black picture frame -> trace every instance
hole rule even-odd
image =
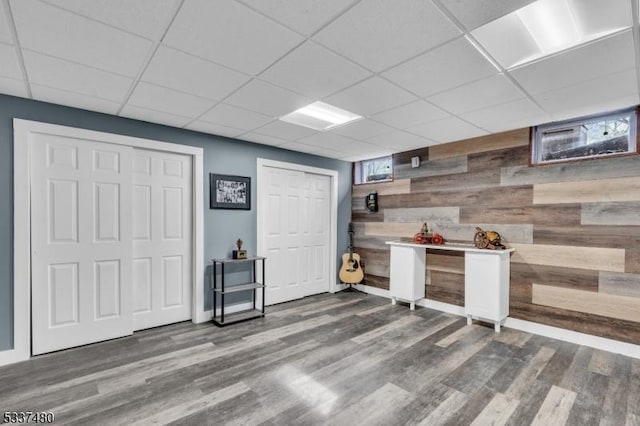
[[[251,210],[251,178],[241,176],[225,175],[210,173],[210,209],[226,209]]]

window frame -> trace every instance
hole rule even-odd
[[[394,180],[394,158],[393,155],[378,157],[357,161],[353,163],[353,185],[366,185],[393,182]],[[365,163],[372,161],[386,159],[388,158],[390,161],[390,165],[391,169],[390,178],[368,182],[364,181],[365,175],[364,177],[363,167]]]
[[[640,154],[640,144],[638,140],[640,133],[640,121],[638,116],[640,111],[640,107],[632,107],[599,114],[595,114],[561,121],[534,126],[530,128],[530,144],[529,166],[536,167],[580,161],[585,161],[597,159],[634,155]],[[604,154],[549,160],[543,161],[541,158],[541,137],[544,131],[567,128],[605,120],[619,116],[623,116],[631,113],[629,148],[626,152],[620,152]]]

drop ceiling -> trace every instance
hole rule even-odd
[[[259,143],[349,161],[355,161],[477,136],[631,106],[639,104],[640,39],[637,0],[612,0],[616,10],[628,14],[628,25],[608,35],[513,68],[504,69],[475,37],[476,30],[530,4],[529,0],[119,0],[0,0],[0,93],[54,103]],[[317,131],[278,120],[283,116],[318,100],[358,114],[364,118],[326,131]],[[588,9],[602,3],[594,0],[568,0]]]

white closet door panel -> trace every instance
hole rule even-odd
[[[133,162],[134,197],[133,210],[133,237],[134,271],[133,289],[134,301],[134,329],[137,330],[191,319],[192,209],[192,185],[191,158],[185,155],[173,154],[148,150],[136,149]]]
[[[127,147],[46,134],[34,134],[30,140],[33,155],[31,160],[32,286],[33,355],[132,334],[131,291],[131,222],[127,208],[131,203],[131,166],[133,150]]]
[[[329,243],[330,177],[271,167],[264,167],[268,190],[263,195],[266,207],[263,238],[266,258],[266,273],[268,284],[265,295],[266,305],[288,301],[329,290],[328,263]]]

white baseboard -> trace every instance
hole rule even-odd
[[[508,317],[504,323],[504,327],[510,328],[538,335],[611,352],[634,358],[640,359],[640,345],[633,344],[591,335],[570,330],[546,325],[524,320]],[[415,303],[417,305],[465,317],[464,308],[459,306],[428,299],[423,299]],[[390,298],[389,291],[365,285],[356,285],[357,289],[366,293],[383,297]]]

